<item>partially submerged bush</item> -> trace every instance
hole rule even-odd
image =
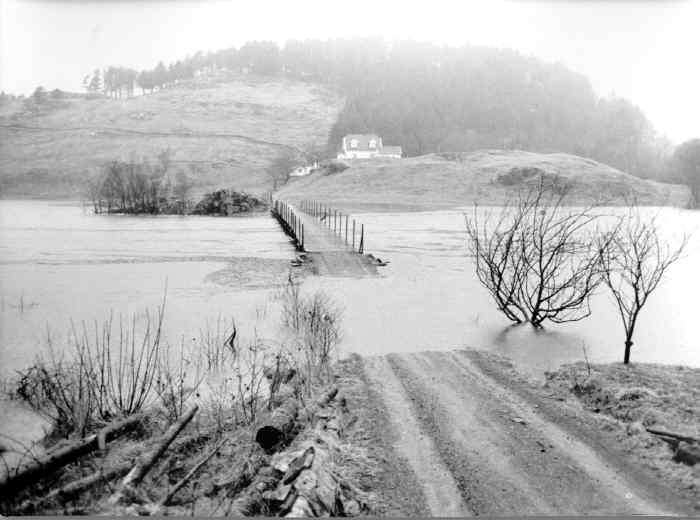
[[[45,355],[38,357],[33,365],[18,374],[15,394],[52,423],[55,435],[65,436],[74,435],[83,436],[98,425],[120,416],[127,416],[141,411],[150,402],[158,370],[161,351],[161,334],[164,312],[164,303],[158,310],[156,319],[152,321],[150,314],[146,313],[143,324],[139,326],[135,315],[127,326],[120,318],[118,334],[114,335],[113,321],[111,317],[100,326],[96,322],[91,332],[84,322],[80,331],[73,325],[70,338],[74,350],[67,354],[57,355],[52,338],[48,335]]]
[[[307,392],[311,390],[311,386],[316,382],[326,382],[330,374],[330,367],[338,344],[341,338],[341,330],[342,312],[338,305],[323,291],[317,291],[309,296],[301,294],[299,283],[293,279],[290,275],[281,295],[283,320],[286,326],[296,333],[294,344],[290,357],[290,362],[296,369],[300,375]]]

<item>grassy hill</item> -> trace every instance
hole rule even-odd
[[[528,184],[536,182],[541,176],[570,186],[572,200],[582,202],[601,200],[611,204],[623,203],[626,197],[634,197],[640,204],[687,206],[689,193],[686,187],[643,180],[592,160],[563,153],[543,154],[519,151],[484,150],[470,153],[450,154],[432,154],[398,160],[361,160],[351,161],[347,170],[333,174],[322,172],[294,180],[285,186],[276,196],[290,200],[315,199],[349,210],[421,210],[456,207],[476,202],[480,204],[498,204]]]
[[[241,75],[233,77],[197,79],[149,95],[119,100],[70,95],[59,99],[52,99],[37,107],[20,100],[12,100],[0,106],[0,194],[5,197],[22,196],[61,197],[81,195],[85,177],[97,171],[108,161],[147,158],[155,163],[158,154],[169,147],[172,151],[173,168],[181,168],[195,180],[195,193],[223,187],[256,192],[268,190],[271,184],[264,171],[277,155],[286,151],[325,145],[329,131],[342,105],[342,99],[331,91],[318,85],[281,79],[264,79]]]

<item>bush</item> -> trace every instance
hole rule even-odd
[[[80,331],[73,325],[71,329],[72,352],[66,355],[57,356],[51,337],[47,336],[47,353],[43,356],[39,356],[33,365],[20,373],[15,385],[15,394],[52,423],[54,435],[63,436],[77,435],[82,436],[99,425],[118,417],[139,413],[151,400],[158,373],[161,350],[161,334],[164,312],[164,302],[157,312],[157,318],[152,321],[149,312],[145,316],[145,322],[140,328],[134,315],[126,327],[120,318],[118,336],[114,335],[113,321],[111,317],[100,326],[96,322],[91,332],[84,322]]]
[[[295,369],[304,387],[304,392],[308,395],[315,383],[326,383],[331,375],[330,369],[337,346],[341,338],[341,330],[342,312],[338,305],[323,291],[317,291],[307,297],[301,293],[299,283],[290,275],[281,295],[283,323],[295,332],[294,347],[290,353],[288,361]]]

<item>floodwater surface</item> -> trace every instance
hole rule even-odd
[[[217,321],[234,319],[243,332],[276,335],[275,288],[284,280],[295,252],[275,221],[266,214],[242,218],[189,217],[95,216],[73,204],[38,201],[0,201],[0,357],[3,374],[26,366],[43,347],[49,330],[55,345],[65,345],[71,324],[101,322],[111,316],[126,316],[157,308],[167,286],[165,333],[170,343],[194,338]],[[549,325],[542,331],[534,331],[528,326],[511,327],[474,276],[472,261],[467,255],[462,211],[357,215],[366,228],[366,250],[390,262],[377,277],[355,278],[307,277],[303,287],[308,291],[322,288],[343,307],[343,351],[370,354],[470,347],[490,350],[510,356],[522,367],[539,374],[564,362],[588,359],[604,362],[621,360],[624,336],[615,305],[603,289],[593,300],[591,317],[577,323]],[[696,297],[700,288],[700,236],[694,235],[683,259],[675,264],[642,313],[632,354],[632,360],[700,366],[700,321],[696,317]],[[649,214],[656,214],[669,241],[700,226],[700,213],[683,210],[649,208]]]

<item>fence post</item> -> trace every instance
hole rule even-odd
[[[356,224],[355,219],[353,219],[352,236],[352,248],[354,252],[355,246],[355,240]]]
[[[361,233],[359,249],[359,253],[362,254],[363,254],[364,250],[364,224],[362,224],[361,227]]]
[[[346,215],[345,224],[345,242],[347,246],[348,240],[348,221],[349,217],[350,216]]]

